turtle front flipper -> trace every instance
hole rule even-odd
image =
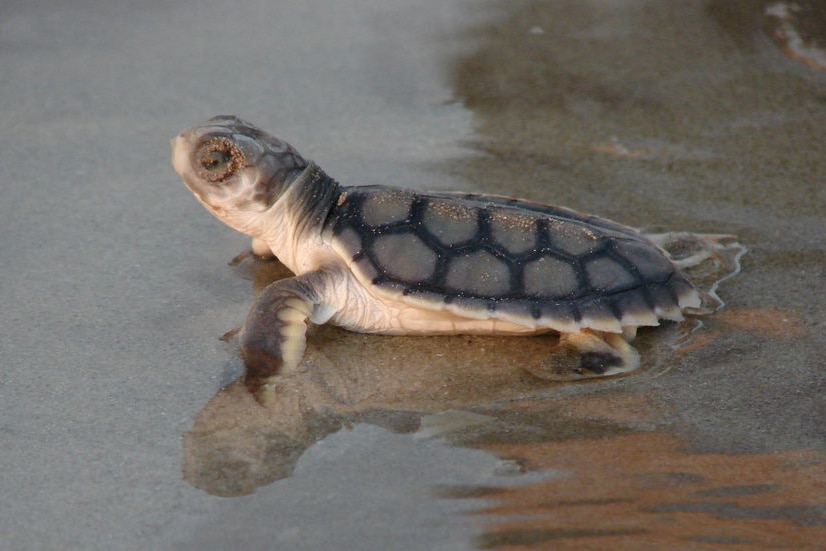
[[[280,280],[269,285],[259,296],[249,313],[240,334],[240,342],[246,370],[246,382],[249,387],[259,386],[275,375],[294,373],[305,351],[307,323],[318,309],[325,304],[318,289],[323,289],[328,274],[324,272],[311,272],[297,277]],[[330,309],[323,308],[328,315]]]

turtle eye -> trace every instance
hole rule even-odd
[[[243,164],[244,157],[239,148],[231,141],[225,138],[215,138],[202,144],[196,154],[196,164],[201,177],[210,182],[219,182],[234,174]]]

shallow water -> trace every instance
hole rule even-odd
[[[148,4],[26,3],[0,8],[0,192],[2,329],[0,535],[5,548],[312,549],[619,549],[816,548],[826,535],[825,399],[826,233],[825,145],[826,75],[788,44],[796,28],[816,53],[825,31],[794,13],[822,13],[823,3],[729,2],[323,2],[319,1]],[[305,371],[280,387],[264,408],[234,382],[242,370],[235,345],[217,338],[241,323],[259,284],[285,275],[275,263],[226,264],[249,243],[211,219],[188,193],[169,167],[168,139],[182,129],[219,112],[237,113],[286,139],[342,182],[481,191],[551,202],[599,214],[654,232],[675,230],[735,234],[748,249],[739,274],[718,288],[726,308],[705,319],[689,344],[675,348],[679,326],[642,331],[638,341],[644,367],[630,376],[566,384],[539,379],[523,368],[547,350],[547,338],[381,338],[321,327],[311,335]]]

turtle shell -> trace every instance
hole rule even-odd
[[[461,316],[483,319],[498,318],[529,327],[570,332],[585,328],[618,333],[628,326],[657,325],[660,319],[682,320],[681,308],[700,305],[699,294],[663,250],[635,230],[611,221],[555,206],[495,196],[452,193],[424,193],[380,186],[345,187],[326,224],[334,249],[349,262],[352,270],[363,284],[381,296],[398,298],[423,308],[450,310]]]

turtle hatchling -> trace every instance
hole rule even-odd
[[[640,326],[657,326],[661,320],[682,321],[684,309],[701,307],[700,294],[663,249],[636,230],[599,217],[539,203],[490,195],[410,190],[380,185],[353,187],[340,185],[313,162],[304,159],[291,145],[234,116],[217,116],[171,140],[174,169],[211,214],[231,227],[252,237],[252,250],[258,256],[275,256],[296,275],[270,284],[258,297],[239,335],[245,366],[260,379],[295,372],[304,354],[307,323],[330,323],[358,332],[398,335],[473,334],[522,335],[556,332],[575,347],[582,368],[603,376],[633,370],[640,364],[637,352],[628,344]]]

